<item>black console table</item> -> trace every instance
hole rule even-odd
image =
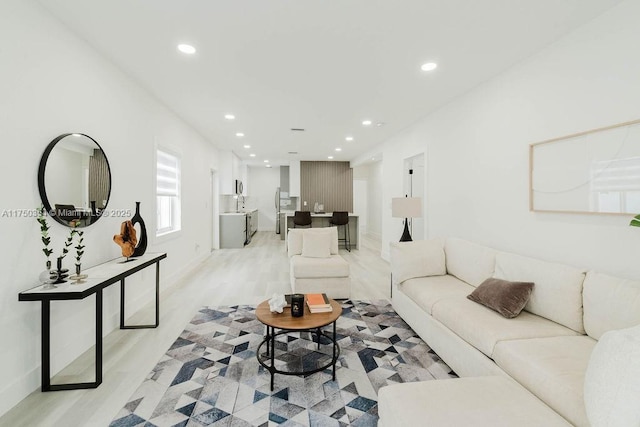
[[[96,388],[102,383],[102,333],[103,289],[119,281],[121,285],[120,304],[120,329],[156,328],[159,324],[159,279],[160,261],[167,257],[167,253],[147,253],[142,256],[129,259],[119,258],[82,271],[89,276],[81,283],[75,284],[70,281],[59,285],[55,288],[49,289],[39,286],[19,293],[19,301],[41,301],[42,306],[41,321],[41,333],[42,391],[51,391]],[[83,299],[95,293],[95,310],[96,314],[95,323],[95,382],[58,384],[51,384],[50,365],[50,303],[54,300],[78,300]],[[125,278],[141,270],[155,264],[156,268],[155,293],[155,324],[147,325],[125,325]]]

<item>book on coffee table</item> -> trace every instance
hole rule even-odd
[[[332,311],[332,307],[328,298],[325,293],[317,293],[315,294],[306,294],[306,299],[308,308],[311,313],[317,313],[330,312]]]

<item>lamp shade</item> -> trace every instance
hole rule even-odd
[[[403,197],[399,198],[392,198],[392,217],[397,218],[414,218],[422,216],[422,203],[421,198],[409,197]]]

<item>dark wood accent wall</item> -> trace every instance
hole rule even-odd
[[[353,212],[353,171],[348,162],[314,161],[301,161],[300,168],[301,190],[301,201],[300,203],[302,210],[308,210],[312,211],[316,202],[323,204],[325,212],[342,211]],[[307,207],[303,205],[304,201],[307,201]]]

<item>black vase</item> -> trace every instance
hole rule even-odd
[[[57,279],[51,283],[56,284],[64,283],[66,282],[66,278],[70,275],[68,273],[69,269],[63,269],[62,266],[62,261],[63,257],[58,257],[57,260],[57,268],[55,271],[55,279]],[[53,280],[54,276],[54,275],[50,276]]]
[[[133,253],[132,257],[137,257],[142,255],[145,253],[147,246],[147,233],[144,221],[140,214],[140,202],[136,202],[136,211],[134,215],[131,220],[133,225],[139,224],[140,228],[140,235],[138,239],[138,243]]]

